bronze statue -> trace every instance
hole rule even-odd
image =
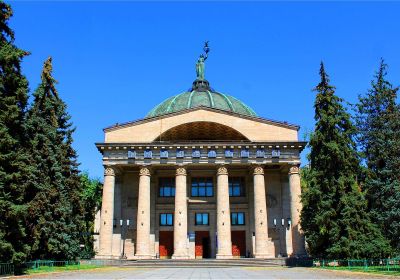
[[[204,80],[204,76],[205,66],[204,62],[208,57],[208,53],[210,50],[208,43],[210,41],[206,41],[203,50],[204,50],[204,54],[201,54],[196,64],[196,69],[197,79],[200,80]]]

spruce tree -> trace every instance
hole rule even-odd
[[[356,122],[358,130],[358,139],[362,153],[363,158],[366,164],[364,188],[365,188],[373,220],[381,227],[386,238],[391,241],[391,245],[393,249],[400,253],[400,108],[396,101],[398,88],[391,85],[386,79],[387,71],[387,66],[383,60],[381,60],[380,66],[375,78],[371,83],[371,87],[365,96],[359,96],[359,101],[356,107]]]
[[[309,145],[311,149],[309,156],[310,165],[307,176],[306,184],[302,196],[303,207],[301,215],[301,224],[306,237],[310,253],[313,257],[343,259],[352,258],[369,258],[382,257],[387,255],[389,248],[388,244],[376,226],[371,221],[367,211],[367,204],[357,182],[357,176],[359,164],[355,143],[353,139],[355,130],[349,115],[343,105],[343,100],[335,95],[335,87],[329,84],[329,78],[325,71],[323,63],[321,63],[320,72],[321,81],[314,89],[317,93],[315,103],[315,129],[310,139]]]
[[[81,201],[82,188],[80,182],[76,152],[72,146],[72,135],[74,131],[67,112],[65,103],[61,100],[55,87],[56,82],[52,75],[52,61],[50,57],[45,61],[41,77],[41,83],[34,93],[34,102],[28,114],[27,125],[28,131],[31,141],[31,164],[37,167],[31,178],[27,192],[31,200],[29,204],[29,216],[26,224],[29,229],[29,239],[32,249],[30,255],[32,259],[73,259],[79,255],[79,246],[83,224],[83,209]]]
[[[13,13],[10,6],[0,0],[0,262],[12,262],[16,264],[23,262],[26,258],[26,254],[29,248],[24,242],[25,237],[24,218],[26,213],[25,200],[25,184],[29,169],[27,162],[27,155],[24,145],[26,142],[24,126],[25,113],[28,97],[28,82],[21,72],[21,61],[29,53],[15,46],[14,41],[14,34],[8,25],[8,22]]]

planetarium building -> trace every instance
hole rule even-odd
[[[95,243],[96,257],[110,259],[120,258],[135,259],[170,258],[178,259],[217,258],[226,259],[243,257],[268,258],[305,255],[304,241],[299,224],[301,191],[299,170],[300,153],[307,144],[298,140],[299,126],[260,117],[246,104],[230,95],[214,90],[204,76],[204,62],[207,57],[207,52],[199,58],[196,66],[197,78],[189,90],[169,98],[155,107],[142,119],[105,128],[104,142],[95,144],[103,157],[104,173],[104,184],[101,210],[97,216],[95,227],[99,234]]]

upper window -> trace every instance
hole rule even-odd
[[[207,213],[196,213],[195,218],[196,218],[195,221],[195,225],[209,225],[209,214]]]
[[[234,197],[242,197],[246,195],[245,186],[245,181],[244,177],[230,177],[229,180],[229,196]]]
[[[234,225],[245,225],[245,217],[244,212],[234,212],[232,213],[231,214],[231,224]]]
[[[160,216],[160,226],[172,226],[173,224],[173,214],[171,213],[161,213]]]
[[[213,179],[211,178],[192,178],[191,189],[191,196],[194,197],[211,197],[214,195],[213,186]]]
[[[159,178],[159,196],[162,197],[174,197],[175,195],[175,178],[171,177],[169,178]]]

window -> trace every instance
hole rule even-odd
[[[173,214],[171,213],[161,213],[160,216],[160,226],[172,226],[173,224]]]
[[[242,197],[246,195],[245,188],[245,179],[242,177],[230,177],[229,180],[229,196],[232,197]]]
[[[245,219],[244,212],[234,212],[232,213],[231,214],[231,224],[234,225],[245,225]]]
[[[196,213],[195,218],[195,225],[209,225],[209,214],[207,213]]]
[[[159,196],[162,197],[174,197],[175,195],[175,178],[171,177],[172,178],[159,178]]]
[[[194,197],[212,197],[213,195],[213,179],[211,178],[192,178],[191,189],[191,196]]]

